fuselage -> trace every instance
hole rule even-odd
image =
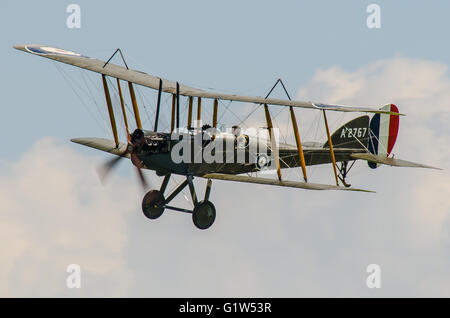
[[[169,133],[160,133],[146,132],[145,136],[147,145],[138,151],[138,156],[147,169],[154,170],[161,175],[170,173],[184,175],[191,174],[195,176],[200,176],[210,173],[239,174],[265,170],[276,169],[273,152],[271,146],[270,140],[255,136],[241,135],[237,136],[232,134],[220,133],[213,135],[202,132],[190,132],[175,136]],[[304,146],[305,165],[312,165],[323,164],[332,162],[329,151],[316,143],[304,143],[315,146]],[[279,155],[281,168],[292,168],[301,166],[298,151],[296,146],[280,143],[277,147]],[[348,152],[338,152],[334,153],[337,162],[350,160]]]

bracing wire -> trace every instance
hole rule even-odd
[[[136,90],[137,92],[139,97],[142,104],[147,117],[148,122],[149,126],[152,122],[147,108],[146,105],[147,100],[144,100],[143,93],[142,95],[141,90],[139,86],[136,86]],[[150,103],[149,103],[150,105],[152,104]]]
[[[104,121],[102,126],[102,124],[91,111],[89,107],[88,107],[86,103],[80,95],[76,90],[69,79],[68,75],[64,73],[60,66],[55,63],[57,62],[53,63],[53,64],[66,82],[77,97],[86,110],[97,123],[99,127],[100,127],[109,135],[111,134],[108,129],[104,126],[105,122]]]

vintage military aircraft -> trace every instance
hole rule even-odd
[[[429,166],[389,157],[397,137],[400,113],[395,105],[389,104],[379,109],[366,107],[353,107],[291,100],[224,94],[197,89],[128,68],[119,48],[106,62],[69,51],[47,46],[31,44],[13,46],[19,50],[101,74],[104,93],[114,140],[99,138],[75,138],[73,142],[107,152],[117,156],[104,166],[103,176],[122,158],[129,158],[136,167],[142,183],[146,189],[147,184],[141,169],[151,169],[164,178],[159,190],[150,190],[143,198],[142,209],[145,216],[151,219],[159,218],[166,209],[191,213],[194,225],[200,229],[207,229],[213,224],[216,214],[215,206],[209,201],[212,179],[317,190],[369,191],[351,187],[346,181],[347,174],[356,160],[366,160],[372,169],[381,164],[392,166],[434,168]],[[217,129],[218,100],[252,103],[263,106],[266,122],[266,137],[252,136],[241,133],[239,127],[233,127],[233,133],[222,132]],[[302,143],[295,114],[295,108],[313,109],[322,112],[327,138],[325,143]],[[152,130],[143,130],[133,84],[158,90],[154,126]],[[277,142],[269,108],[273,105],[288,107],[296,145]],[[127,135],[127,143],[120,143],[107,78],[116,78],[117,85],[115,89],[118,94]],[[335,179],[333,185],[312,183],[308,181],[306,166],[331,163]],[[367,115],[354,118],[330,135],[326,111],[342,112],[373,113],[372,119]],[[172,100],[170,132],[158,131],[162,94],[171,94]],[[127,82],[137,129],[130,134],[120,80]],[[193,211],[168,204],[188,185],[194,207]],[[201,125],[202,99],[213,100],[212,126]],[[283,180],[281,169],[301,167],[304,181]],[[172,174],[186,176],[185,181],[166,197],[165,191]],[[203,200],[199,200],[194,187],[194,176],[207,179],[206,189]],[[185,128],[180,122],[180,99],[183,95],[188,98],[188,119]],[[248,174],[266,169],[272,166],[278,178],[255,177]],[[121,54],[125,67],[109,63],[117,52]],[[193,125],[193,99],[197,97],[197,124]],[[208,152],[212,160],[199,156]]]

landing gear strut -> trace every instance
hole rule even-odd
[[[348,173],[353,166],[356,161],[355,159],[352,164],[348,168],[348,161],[345,161],[341,162],[341,166],[339,168],[339,173],[338,177],[346,188],[352,186],[346,182],[346,178]]]
[[[193,222],[196,227],[203,230],[211,227],[215,220],[216,214],[216,210],[214,205],[209,199],[212,181],[208,178],[204,200],[198,202],[192,175],[187,175],[186,180],[182,183],[166,198],[163,196],[171,175],[169,174],[164,177],[160,190],[150,190],[144,197],[142,203],[142,210],[145,216],[150,219],[156,219],[160,217],[166,209],[187,213],[191,213]],[[168,205],[186,186],[189,186],[190,193],[194,204],[194,209],[190,210]]]

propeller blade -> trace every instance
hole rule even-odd
[[[147,189],[148,189],[148,183],[141,169],[137,167],[136,167],[139,178],[144,191]]]
[[[117,164],[123,157],[119,156],[110,159],[100,166],[98,167],[97,171],[100,179],[102,183],[105,183],[106,180],[109,175],[113,169]]]
[[[130,158],[133,165],[136,167],[138,176],[143,189],[145,190],[148,189],[149,185],[141,169],[144,167],[136,151],[136,146],[135,141],[144,138],[144,132],[140,129],[136,129],[131,136],[128,131],[127,132],[128,147],[121,156],[114,157],[98,168],[98,172],[101,182],[104,183],[106,179],[113,169],[117,164],[126,154],[130,154]]]

